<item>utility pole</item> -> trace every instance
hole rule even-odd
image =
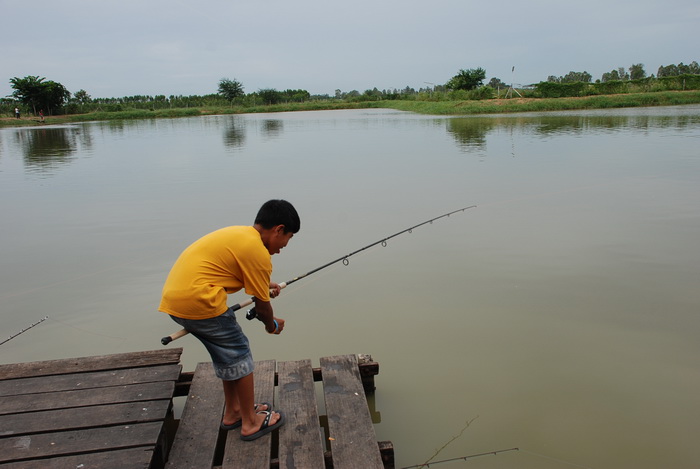
[[[516,67],[512,66],[511,84],[505,96],[507,98],[512,97],[513,92],[515,92],[518,96],[522,98],[522,96],[514,87],[514,68]]]

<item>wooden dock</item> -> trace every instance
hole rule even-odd
[[[169,417],[172,421],[172,399],[181,370],[179,363],[182,348],[163,351],[135,353],[7,365],[0,366],[0,465],[3,469],[56,468],[147,468],[163,466],[165,441],[164,423]]]
[[[365,394],[374,389],[374,377],[378,372],[377,362],[359,363],[355,355],[320,358],[320,367],[312,368],[310,360],[281,362],[269,361],[256,362],[256,402],[270,402],[285,414],[286,422],[280,429],[252,442],[241,442],[239,430],[226,432],[219,429],[224,403],[221,382],[215,377],[210,363],[199,363],[194,373],[182,373],[179,361],[182,348],[0,366],[0,469],[55,468],[105,469],[130,468],[156,469],[205,468],[323,468],[376,468],[393,467],[393,445],[389,442],[377,442]],[[181,419],[176,422],[173,417],[173,397],[187,395]],[[322,406],[317,403],[317,394],[323,396]]]

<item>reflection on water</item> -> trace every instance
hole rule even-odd
[[[284,121],[277,119],[266,119],[262,121],[262,129],[263,135],[267,138],[275,138],[281,136],[284,129]]]
[[[271,119],[265,118],[258,122],[257,127],[253,127],[254,123],[248,121],[242,116],[233,116],[225,124],[223,132],[223,141],[225,146],[231,149],[240,150],[244,148],[248,132],[254,132],[259,129],[263,141],[271,140],[279,137],[283,134],[284,128],[284,121],[279,119]]]
[[[584,114],[568,113],[554,113],[465,117],[438,119],[460,150],[467,153],[474,152],[484,154],[490,135],[501,134],[510,135],[538,135],[544,137],[565,134],[582,136],[589,132],[604,131],[667,129],[682,130],[700,125],[700,116],[681,113],[670,115],[661,113],[648,115],[606,113],[606,111],[592,111]],[[91,150],[95,133],[108,131],[112,136],[123,136],[132,129],[137,128],[146,133],[158,128],[157,120],[143,121],[108,121],[97,126],[87,125],[64,127],[47,127],[15,130],[7,129],[5,133],[11,137],[8,151],[22,153],[26,170],[49,176],[60,166],[71,162],[79,154],[87,154]],[[257,119],[244,116],[228,116],[222,121],[223,145],[229,149],[243,150],[246,145],[248,132],[258,132],[262,142],[280,138],[284,132],[284,120],[266,118]],[[510,154],[517,156],[514,147]]]
[[[86,152],[90,150],[92,143],[90,132],[84,132],[78,127],[44,127],[36,129],[19,129],[14,136],[14,146],[22,153],[27,171],[50,175],[57,168],[72,161],[75,157],[76,152],[80,149]]]
[[[497,121],[493,119],[465,118],[455,118],[447,121],[447,132],[452,135],[460,149],[466,151],[483,148],[486,144],[486,136],[488,132],[498,125]]]
[[[616,131],[628,129],[646,130],[655,129],[670,129],[681,130],[700,125],[700,116],[694,115],[634,115],[604,114],[605,111],[597,111],[584,114],[566,113],[560,113],[525,115],[486,116],[454,118],[447,120],[446,127],[447,131],[455,140],[459,148],[466,152],[485,149],[488,135],[493,132],[507,132],[530,133],[543,136],[550,136],[560,134],[582,135],[587,132],[604,130],[609,131]]]
[[[243,147],[245,143],[246,133],[246,129],[245,124],[242,120],[234,118],[229,121],[225,126],[223,139],[225,146],[234,149],[239,149]]]

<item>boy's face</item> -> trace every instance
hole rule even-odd
[[[278,225],[272,229],[267,241],[265,245],[271,255],[278,254],[288,243],[294,235],[292,232],[284,233],[284,225]]]

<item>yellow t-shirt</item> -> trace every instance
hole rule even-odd
[[[269,301],[269,286],[272,270],[271,256],[262,241],[259,233],[253,226],[233,226],[220,229],[202,237],[184,250],[173,266],[165,283],[159,310],[177,317],[188,319],[204,319],[218,316],[227,310],[227,295],[244,289],[246,293],[264,301]]]

